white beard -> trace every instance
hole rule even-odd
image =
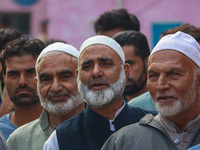
[[[176,114],[181,111],[182,107],[182,105],[180,101],[178,100],[179,101],[175,101],[172,107],[171,105],[169,106],[162,106],[157,102],[156,101],[155,106],[158,112],[163,116],[172,116]]]
[[[45,109],[49,112],[50,112],[58,116],[64,115],[68,113],[78,106],[82,103],[83,103],[83,99],[81,98],[80,94],[74,95],[69,98],[68,99],[67,101],[60,103],[62,102],[54,103],[54,104],[47,100],[49,99],[45,98],[42,98],[41,94],[38,89],[38,96],[39,94],[41,104],[44,108]]]
[[[196,78],[194,77],[195,78],[192,84],[191,85],[191,86],[185,94],[181,97],[179,97],[183,100],[178,99],[175,101],[174,102],[174,103],[167,106],[168,105],[164,106],[161,106],[156,100],[155,105],[155,106],[158,112],[163,116],[172,116],[177,114],[185,110],[191,106],[194,102],[195,101],[197,96],[195,88],[195,84]]]
[[[105,82],[109,83],[110,87],[106,89],[97,91],[93,91],[89,89],[87,85],[83,85],[80,80],[80,76],[78,74],[78,78],[77,80],[78,84],[78,88],[80,93],[88,105],[92,106],[94,108],[101,108],[111,103],[117,99],[123,93],[126,82],[126,78],[124,69],[123,66],[120,73],[120,77],[119,80],[112,84],[108,81]]]

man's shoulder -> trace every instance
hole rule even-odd
[[[56,125],[56,130],[61,130],[65,128],[69,129],[72,128],[70,127],[75,128],[80,125],[83,120],[84,120],[83,117],[85,112],[83,110],[82,112],[75,116],[69,119],[62,123],[57,126]]]
[[[135,117],[143,118],[146,114],[153,114],[151,115],[155,116],[159,113],[157,111],[149,110],[141,109],[143,108],[129,106],[131,110],[132,116]]]
[[[157,111],[153,103],[153,101],[149,92],[147,92],[133,99],[128,103],[130,105],[128,106],[135,107],[139,107],[143,109]]]
[[[11,134],[10,135],[7,141],[8,144],[10,148],[14,149],[15,146],[20,147],[20,144],[22,148],[25,144],[27,146],[28,141],[29,141],[35,136],[33,135],[39,132],[41,133],[41,130],[39,130],[39,119],[37,119],[24,125],[18,128]]]
[[[19,127],[17,127],[11,123],[10,119],[9,118],[10,114],[8,114],[4,115],[4,116],[0,118],[0,129],[5,136],[5,131],[8,135],[8,131],[10,133],[14,131],[14,130],[18,128]]]
[[[5,115],[0,118],[0,124],[4,124],[11,121],[9,119],[10,114],[7,114]]]
[[[130,133],[130,135],[131,137],[134,132],[139,132],[145,129],[147,125],[148,126],[149,126],[153,120],[154,116],[151,114],[146,114],[139,122],[128,125],[119,130],[117,134],[120,135],[125,135],[125,136]],[[131,134],[130,132],[131,130]],[[148,128],[147,129],[148,131]]]
[[[38,130],[39,125],[40,127],[39,123],[39,119],[37,119],[21,126],[14,131],[11,135],[11,137],[15,136],[20,138],[21,137],[29,135],[31,133],[33,133],[33,130]]]
[[[130,105],[138,103],[144,103],[150,100],[152,100],[152,99],[149,92],[145,92],[147,93],[144,93],[136,97],[131,100],[130,100],[128,104]]]

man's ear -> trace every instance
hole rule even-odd
[[[5,75],[3,75],[3,80],[5,84]]]
[[[78,69],[76,69],[75,74],[77,78],[78,76]]]
[[[126,76],[126,81],[128,79],[130,72],[130,65],[127,63],[125,63],[124,66],[124,68]]]
[[[36,75],[34,78],[37,83],[38,79]]]

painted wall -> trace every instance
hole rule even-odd
[[[76,47],[79,48],[81,44],[86,38],[95,34],[93,28],[93,22],[99,15],[105,11],[112,9],[118,8],[120,5],[120,0],[87,0],[81,1],[83,0],[57,0],[63,4],[58,5],[58,2],[54,0],[49,0],[48,14],[52,21],[49,27],[49,36],[61,38],[67,41]],[[200,0],[121,0],[121,4],[125,8],[131,13],[135,14],[139,18],[141,25],[141,32],[145,34],[149,41],[150,46],[152,46],[152,23],[158,22],[162,23],[169,22],[187,22],[192,24],[196,26],[200,26],[200,21],[199,16],[200,10],[199,8],[200,4]],[[55,7],[49,7],[53,5]]]
[[[139,18],[141,26],[141,32],[145,34],[149,41],[150,47],[152,42],[152,24],[157,22],[161,23],[170,22],[187,22],[192,24],[196,26],[200,26],[200,21],[199,16],[200,10],[199,8],[200,4],[200,0],[83,0],[41,0],[32,6],[26,7],[22,7],[12,1],[14,0],[0,0],[0,12],[32,12],[31,25],[31,32],[32,36],[36,37],[39,32],[39,23],[44,19],[49,19],[50,21],[48,28],[48,38],[56,38],[64,40],[78,48],[85,39],[95,34],[93,28],[93,23],[96,18],[105,11],[122,7],[126,8],[129,12],[135,14]]]

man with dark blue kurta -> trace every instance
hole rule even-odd
[[[82,45],[80,49],[80,53],[78,63],[78,68],[77,72],[78,76],[78,89],[82,96],[85,100],[87,104],[87,108],[75,117],[56,127],[56,131],[52,134],[44,146],[44,150],[51,150],[56,149],[65,150],[63,149],[72,150],[100,150],[104,143],[112,133],[127,125],[137,122],[148,112],[138,108],[130,108],[124,100],[123,101],[122,95],[130,69],[128,64],[125,63],[125,59],[123,51],[118,43],[112,39],[105,36],[100,35],[89,38]]]

